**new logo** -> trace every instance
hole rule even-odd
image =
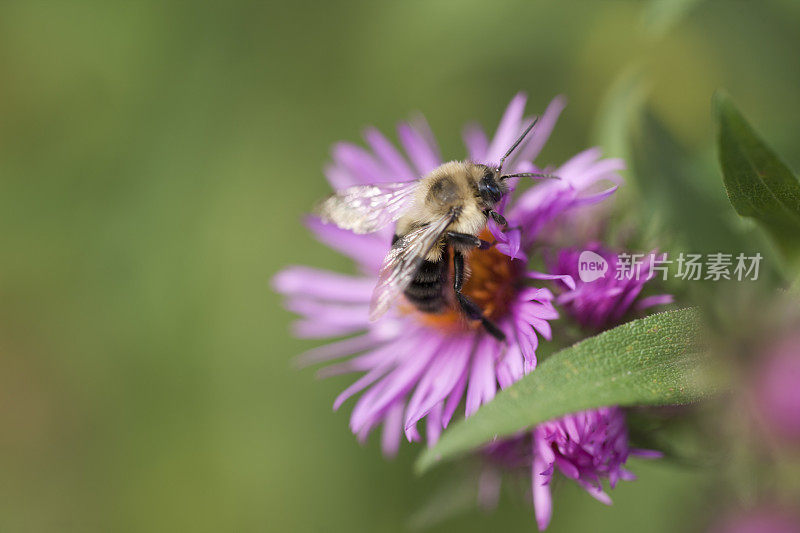
[[[578,260],[578,271],[581,281],[586,282],[592,282],[600,278],[603,278],[608,270],[608,263],[603,257],[596,253],[591,251],[582,251]]]

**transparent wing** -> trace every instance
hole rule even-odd
[[[359,234],[371,233],[397,220],[402,214],[411,201],[419,180],[413,180],[405,182],[353,186],[333,194],[318,205],[316,212],[325,223],[330,223]]]
[[[378,282],[372,296],[370,310],[370,320],[376,320],[390,308],[392,304],[408,286],[413,280],[419,268],[430,251],[439,241],[445,230],[456,216],[451,213],[432,223],[421,227],[410,232],[398,240],[387,254],[384,260],[379,276]]]

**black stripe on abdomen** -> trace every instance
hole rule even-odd
[[[447,280],[449,254],[446,249],[442,255],[442,260],[437,262],[424,261],[411,284],[405,289],[404,293],[409,302],[422,312],[435,313],[443,311],[447,305],[444,295],[444,285]]]

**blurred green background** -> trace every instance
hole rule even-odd
[[[603,138],[602,110],[618,79],[633,68],[646,80],[650,107],[683,146],[709,160],[712,146],[711,94],[725,86],[767,141],[797,170],[800,160],[796,147],[800,105],[800,4],[795,1],[585,1],[555,2],[243,2],[212,5],[96,2],[10,2],[0,5],[0,232],[5,252],[0,271],[0,531],[406,531],[409,518],[448,474],[446,469],[418,479],[410,468],[419,448],[406,446],[395,461],[383,461],[375,439],[361,448],[347,429],[348,408],[332,414],[332,399],[352,378],[315,379],[313,370],[293,370],[291,357],[315,344],[289,338],[290,319],[268,282],[280,267],[297,262],[349,271],[348,262],[314,242],[298,221],[327,188],[321,172],[332,142],[358,139],[366,124],[387,131],[416,109],[425,113],[447,157],[461,157],[460,129],[473,118],[492,129],[511,96],[520,89],[529,93],[529,111],[540,111],[555,94],[566,94],[570,103],[540,161],[556,163]],[[553,531],[686,531],[706,512],[708,474],[668,464],[630,461],[640,479],[614,490],[615,506],[606,509],[569,483],[557,487]],[[532,509],[510,490],[494,514],[473,510],[438,525],[440,531],[535,530]],[[714,170],[699,178],[723,189]]]

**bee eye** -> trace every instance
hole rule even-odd
[[[494,179],[493,175],[489,174],[481,180],[478,187],[481,197],[488,203],[495,204],[501,200],[502,196],[502,192],[496,181]]]

